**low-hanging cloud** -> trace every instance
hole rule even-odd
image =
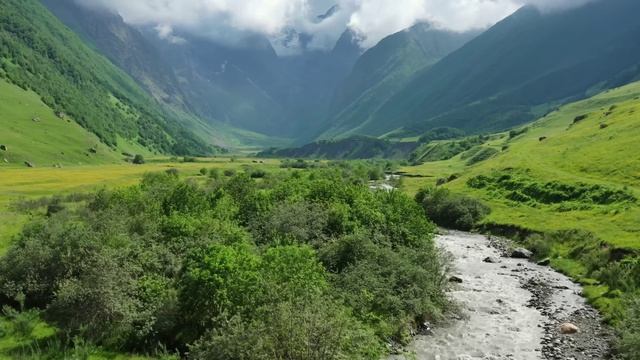
[[[174,29],[224,42],[233,43],[251,34],[263,34],[283,49],[287,46],[296,48],[298,34],[306,34],[309,40],[304,47],[314,49],[327,49],[332,47],[338,38],[347,28],[358,34],[362,48],[371,47],[384,37],[420,22],[427,21],[440,28],[456,31],[484,28],[493,24],[525,5],[533,5],[544,11],[554,11],[582,5],[593,0],[240,0],[75,0],[83,5],[104,7],[120,14],[126,22],[135,25],[154,26],[160,37],[175,43],[183,42],[181,38],[173,34]],[[337,10],[330,17],[323,19],[318,17],[334,5],[338,5]]]

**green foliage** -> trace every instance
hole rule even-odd
[[[409,160],[414,163],[440,161],[450,159],[483,143],[487,140],[481,136],[473,136],[461,140],[440,142],[432,142],[424,144],[419,147],[410,155]]]
[[[500,152],[496,149],[491,147],[480,147],[479,150],[468,159],[466,165],[469,166],[474,165],[481,162],[489,159],[499,153]]]
[[[464,137],[465,134],[464,131],[458,129],[446,127],[441,127],[443,128],[438,128],[431,130],[420,136],[419,141],[420,144],[428,143],[432,141],[443,140],[447,140],[459,138]]]
[[[557,208],[562,211],[567,205],[563,203],[576,203],[588,205],[609,205],[618,203],[633,202],[637,201],[636,197],[626,189],[613,189],[607,186],[597,184],[593,185],[581,183],[571,184],[555,181],[543,183],[537,181],[524,172],[506,170],[504,171],[497,171],[490,175],[479,175],[468,180],[467,185],[475,189],[483,189],[500,193],[504,197],[512,201],[525,203],[530,202],[536,202],[544,204],[559,204],[565,206]]]
[[[619,327],[621,332],[618,347],[624,359],[632,360],[635,359],[640,352],[640,299],[637,295],[629,295],[626,301],[625,308],[627,309],[627,313],[625,319]]]
[[[510,140],[515,138],[528,132],[529,131],[529,127],[522,127],[524,128],[516,129],[509,131],[509,138]]]
[[[407,342],[410,328],[424,319],[437,318],[447,307],[445,266],[432,241],[434,227],[424,216],[422,209],[404,194],[371,191],[365,184],[372,175],[365,163],[348,166],[337,162],[323,169],[283,171],[256,179],[245,173],[213,181],[184,181],[166,172],[146,175],[140,185],[115,191],[100,191],[68,208],[35,220],[24,229],[7,255],[0,260],[0,291],[4,304],[16,307],[23,303],[26,311],[38,311],[67,338],[77,337],[107,349],[152,353],[159,345],[171,352],[190,349],[192,359],[290,359],[366,359],[382,357],[387,341]]]
[[[132,161],[133,164],[138,164],[138,165],[146,163],[145,162],[145,160],[143,156],[139,154],[138,154],[136,155],[135,155]]]
[[[478,200],[462,195],[454,195],[449,190],[442,188],[427,188],[418,192],[415,199],[424,209],[428,217],[437,224],[446,228],[465,230],[470,230],[481,220],[490,213],[490,208]]]

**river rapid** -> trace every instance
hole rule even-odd
[[[391,359],[445,360],[492,359],[534,360],[539,359],[608,359],[613,332],[602,323],[599,314],[587,304],[581,295],[581,287],[565,276],[550,269],[525,260],[506,257],[504,240],[492,239],[485,236],[458,232],[449,232],[436,238],[438,245],[453,256],[454,276],[450,293],[451,299],[460,306],[460,315],[450,320],[447,325],[437,325],[427,334],[418,336],[408,348],[406,354],[392,356]],[[560,326],[569,322],[579,327],[579,333],[569,335],[561,334]]]

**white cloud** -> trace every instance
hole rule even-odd
[[[129,23],[136,25],[150,25],[155,27],[160,37],[173,42],[182,41],[172,33],[174,29],[209,37],[219,41],[234,42],[250,33],[264,34],[275,42],[284,43],[283,39],[294,30],[298,33],[305,33],[311,36],[307,47],[325,49],[330,48],[345,29],[350,28],[360,35],[363,47],[370,47],[386,36],[411,26],[420,21],[429,21],[442,28],[458,31],[487,27],[509,15],[523,5],[530,4],[547,11],[582,5],[591,0],[75,0],[86,5],[101,6],[116,11]],[[339,4],[340,10],[328,19],[319,22],[318,16],[335,4]],[[296,44],[295,38],[289,44]]]

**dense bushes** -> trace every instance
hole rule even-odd
[[[445,267],[432,242],[433,227],[417,204],[400,193],[375,192],[362,185],[370,178],[367,170],[358,175],[349,168],[333,168],[275,173],[256,180],[244,174],[222,178],[199,177],[201,184],[181,180],[176,176],[166,173],[147,175],[141,185],[118,191],[100,191],[84,205],[69,206],[28,225],[5,257],[0,260],[0,298],[12,307],[38,310],[68,338],[79,337],[111,349],[152,352],[159,346],[195,359],[369,359],[381,357],[389,341],[406,341],[413,325],[440,316],[447,304],[443,289],[446,283]]]
[[[466,196],[452,194],[449,190],[442,188],[428,188],[420,191],[415,198],[418,203],[422,205],[428,217],[437,224],[446,228],[462,230],[470,230],[483,218],[490,213],[489,207],[477,200]]]
[[[619,328],[621,329],[621,334],[618,347],[624,359],[632,360],[636,359],[638,354],[640,354],[640,299],[636,292],[635,296],[628,296],[625,308],[627,309],[627,313],[625,319]]]

